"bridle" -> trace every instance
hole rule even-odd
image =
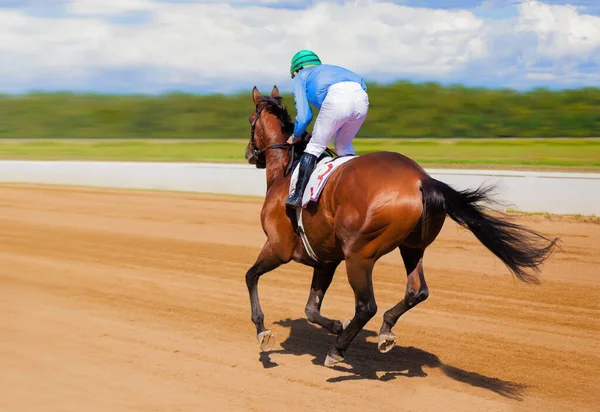
[[[251,133],[250,140],[253,155],[256,160],[256,168],[266,168],[266,151],[273,149],[284,149],[288,150],[289,157],[289,161],[284,170],[284,176],[288,175],[292,168],[294,157],[294,152],[295,144],[290,144],[286,143],[280,144],[276,144],[266,147],[262,135],[261,136],[261,142],[264,149],[259,149],[255,140],[255,133],[256,125],[264,108],[267,107],[265,103],[256,108],[255,117],[251,124]]]

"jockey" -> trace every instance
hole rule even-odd
[[[339,156],[355,155],[352,142],[366,118],[369,106],[369,101],[364,80],[358,75],[344,68],[338,66],[323,64],[315,53],[309,50],[301,50],[292,57],[290,71],[293,82],[293,93],[296,109],[296,117],[294,131],[288,140],[289,144],[297,143],[312,120],[312,113],[309,104],[319,110],[314,126],[311,138],[300,160],[298,178],[294,193],[286,201],[286,205],[295,208],[300,207],[303,193],[318,159],[334,137],[335,150]]]

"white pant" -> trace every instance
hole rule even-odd
[[[352,142],[366,118],[369,106],[368,96],[359,83],[353,82],[340,82],[329,87],[328,91],[314,125],[312,136],[306,148],[305,152],[319,157],[327,147],[335,134],[335,145],[336,153],[341,156],[355,154]]]

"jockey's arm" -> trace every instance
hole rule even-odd
[[[306,94],[306,86],[299,75],[294,80],[293,92],[296,110],[296,119],[292,138],[294,141],[299,140],[312,120],[312,113]]]

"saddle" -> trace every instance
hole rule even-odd
[[[323,153],[318,159],[316,164],[312,172],[309,177],[309,181],[302,195],[302,204],[301,208],[305,208],[309,202],[317,202],[322,191],[328,179],[339,166],[353,159],[358,156],[353,155],[333,157],[327,153]],[[289,189],[289,194],[292,194],[296,186],[298,174],[298,165],[296,164],[293,169]]]

